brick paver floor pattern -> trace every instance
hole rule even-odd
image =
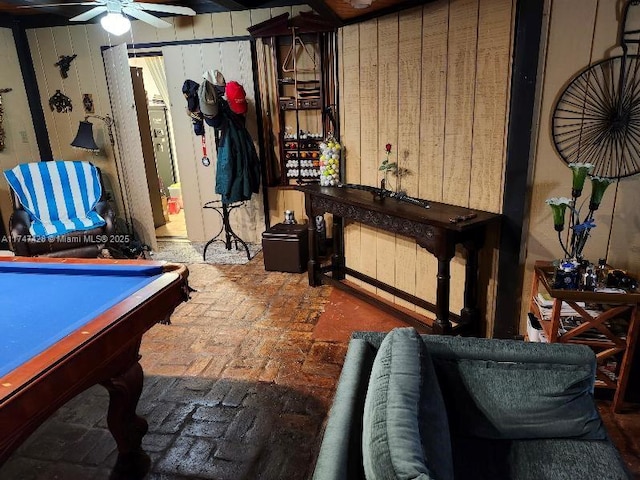
[[[312,332],[330,291],[328,287],[310,288],[305,273],[301,275],[264,271],[260,255],[247,265],[237,266],[190,265],[190,285],[198,291],[174,312],[171,325],[157,325],[144,335],[141,351],[146,383],[137,410],[149,422],[149,431],[143,440],[143,447],[153,459],[149,479],[303,479],[308,477],[313,467],[322,425],[330,404],[346,350],[345,343],[313,341]],[[107,392],[97,385],[78,396],[60,409],[21,446],[0,470],[0,479],[107,479],[118,454],[106,425]]]
[[[152,460],[151,471],[146,478],[161,480],[211,479],[221,480],[262,479],[294,480],[308,478],[313,469],[323,422],[329,409],[347,346],[346,341],[317,341],[313,339],[313,330],[330,294],[330,287],[310,288],[306,274],[290,274],[265,271],[260,254],[247,265],[237,266],[190,265],[190,284],[198,291],[174,312],[171,325],[157,325],[144,335],[141,350],[146,383],[137,410],[149,422],[149,431],[142,441]],[[115,444],[106,426],[107,392],[97,385],[73,399],[49,419],[20,447],[0,470],[0,480],[109,479],[117,454]],[[637,439],[632,436],[640,427],[640,413],[611,416],[605,403],[600,405],[608,430],[634,473],[640,471]]]

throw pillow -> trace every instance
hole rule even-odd
[[[373,364],[365,402],[363,424],[363,461],[366,478],[370,480],[394,479],[403,480],[427,480],[432,479],[445,480],[453,478],[453,466],[450,440],[446,410],[431,360],[418,333],[412,328],[394,329],[387,335],[381,344]]]
[[[451,431],[458,435],[495,439],[576,438],[595,440],[605,439],[606,434],[593,400],[593,354],[587,347],[572,345],[548,344],[535,344],[519,341],[479,339],[475,338],[450,338],[429,336],[425,341],[438,375],[444,397],[448,406]]]

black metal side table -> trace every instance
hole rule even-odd
[[[242,245],[246,251],[248,260],[251,259],[249,247],[233,230],[229,220],[231,211],[244,205],[244,201],[227,204],[222,202],[221,200],[214,200],[204,204],[203,208],[207,209],[211,209],[217,212],[220,216],[222,220],[222,225],[219,232],[205,244],[203,255],[203,260],[206,260],[206,255],[208,247],[215,241],[219,241],[224,243],[227,250],[231,250],[232,246],[232,240],[235,244],[236,250],[239,250],[238,242]],[[219,238],[224,232],[224,239]]]

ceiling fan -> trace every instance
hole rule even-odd
[[[172,24],[146,12],[148,11],[166,13],[178,15],[195,15],[196,13],[193,9],[186,7],[154,3],[145,3],[132,0],[97,0],[88,2],[64,3],[31,5],[17,8],[39,8],[69,6],[94,6],[90,10],[69,19],[70,21],[85,22],[103,13],[107,13],[100,21],[104,29],[116,35],[121,35],[130,29],[130,21],[124,14],[147,23],[158,28],[171,28]]]

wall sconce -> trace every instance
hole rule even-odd
[[[100,150],[94,139],[93,128],[93,124],[87,120],[90,118],[96,118],[105,122],[111,146],[114,147],[115,143],[113,132],[113,119],[108,115],[104,116],[104,117],[96,115],[89,115],[85,117],[84,121],[80,121],[78,130],[75,139],[70,143],[73,147],[96,153]]]

